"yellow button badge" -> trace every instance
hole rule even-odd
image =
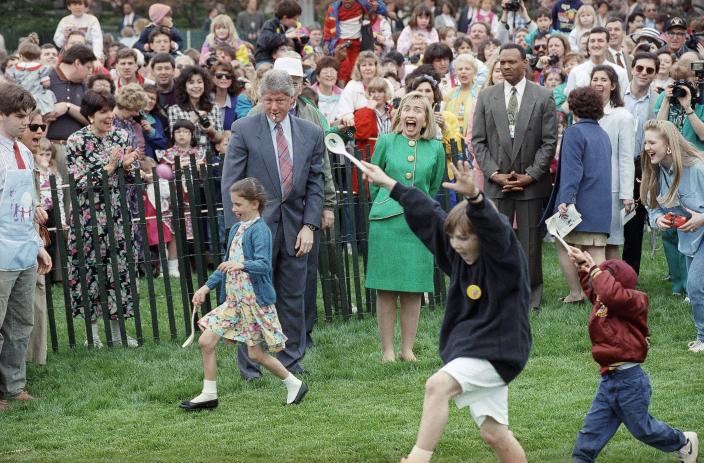
[[[477,300],[481,297],[482,293],[481,289],[479,286],[472,284],[467,287],[467,289],[466,293],[469,298],[473,300]]]

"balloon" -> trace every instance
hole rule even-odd
[[[173,172],[171,167],[165,164],[159,164],[156,168],[156,172],[158,177],[166,180],[171,180],[174,176]]]

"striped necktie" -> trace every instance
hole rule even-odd
[[[282,197],[285,199],[291,191],[293,187],[293,181],[292,162],[287,141],[280,123],[276,123],[275,128],[277,133],[276,137],[278,154],[279,172],[282,190]]]

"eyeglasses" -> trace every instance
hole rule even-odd
[[[232,78],[231,74],[225,73],[215,73],[215,78],[218,79],[223,79],[232,80]]]
[[[635,69],[636,73],[640,73],[644,72],[644,70],[647,75],[652,75],[656,72],[655,68],[642,66],[643,65],[636,65],[634,69]]]
[[[667,32],[667,33],[669,36],[678,37],[686,37],[686,32]]]
[[[45,124],[28,124],[28,127],[31,132],[36,132],[41,129],[43,131],[45,131],[47,127],[47,125]]]
[[[547,49],[547,44],[535,44],[533,47],[535,50],[546,49]]]

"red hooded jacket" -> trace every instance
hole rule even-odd
[[[625,362],[641,363],[646,359],[649,343],[647,317],[649,304],[647,295],[640,291],[635,290],[637,279],[635,272],[628,264],[619,260],[610,260],[591,268],[589,272],[579,271],[582,288],[593,305],[588,324],[588,329],[592,345],[592,357],[601,366],[600,371],[602,375],[611,371],[619,364]]]

